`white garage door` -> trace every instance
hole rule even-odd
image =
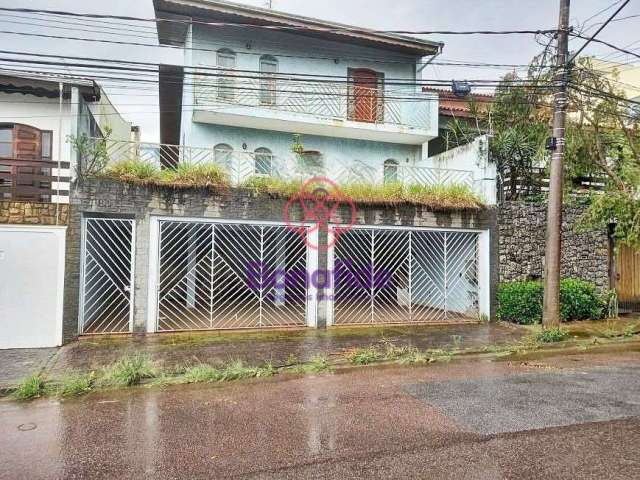
[[[65,235],[66,227],[10,226],[0,226],[0,349],[17,348],[37,348],[58,346],[62,344],[62,317],[64,269]]]

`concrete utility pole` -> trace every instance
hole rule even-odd
[[[558,84],[554,99],[555,109],[553,124],[552,161],[551,159],[548,205],[545,263],[543,325],[548,326],[560,324],[560,294],[561,248],[564,158],[565,154],[565,131],[567,103],[569,22],[570,14],[570,0],[560,0],[555,82]]]

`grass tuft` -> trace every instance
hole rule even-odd
[[[47,391],[47,384],[45,379],[39,374],[34,374],[21,381],[12,393],[12,397],[17,400],[23,401],[30,400],[46,395]]]
[[[384,354],[377,349],[377,348],[373,346],[362,348],[356,348],[346,353],[346,357],[349,362],[355,365],[367,365],[373,362],[378,361],[384,358]]]
[[[157,371],[149,358],[143,355],[137,355],[132,357],[127,356],[122,358],[112,365],[104,370],[104,376],[101,380],[101,383],[106,386],[117,387],[125,387],[139,384],[142,380],[157,377]]]
[[[221,381],[223,375],[222,371],[209,365],[203,364],[187,368],[181,377],[182,383],[192,384],[197,383],[209,383]]]
[[[568,330],[564,328],[560,327],[551,327],[553,328],[548,328],[541,331],[536,334],[536,340],[541,343],[554,343],[563,341],[567,339],[570,335]]]
[[[88,393],[93,390],[95,381],[95,376],[93,372],[86,374],[71,374],[62,378],[57,384],[56,393],[59,396],[65,397],[76,396],[80,396]]]
[[[229,181],[228,176],[222,167],[214,163],[205,163],[197,164],[179,163],[175,169],[165,169],[160,172],[158,176],[158,183],[168,185],[183,187],[225,187],[229,186]]]
[[[328,359],[326,356],[318,355],[312,358],[310,362],[302,364],[297,365],[287,370],[292,373],[301,374],[321,373],[332,370]]]

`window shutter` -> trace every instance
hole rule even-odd
[[[24,125],[15,125],[14,138],[15,159],[33,160],[37,160],[41,158],[41,133],[39,129]]]

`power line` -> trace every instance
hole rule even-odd
[[[384,30],[362,29],[346,26],[329,28],[325,27],[266,25],[261,25],[226,22],[210,22],[182,19],[149,18],[101,14],[92,14],[63,11],[39,9],[0,7],[0,11],[7,11],[25,13],[36,13],[63,16],[68,16],[84,18],[113,19],[132,21],[160,23],[175,23],[191,25],[226,26],[279,30],[310,31],[344,33],[356,33],[361,32],[366,33],[427,35],[431,34],[438,35],[470,35],[474,34],[487,35],[532,34],[539,34],[556,33],[555,29],[506,30],[468,30],[464,31],[444,30]]]

